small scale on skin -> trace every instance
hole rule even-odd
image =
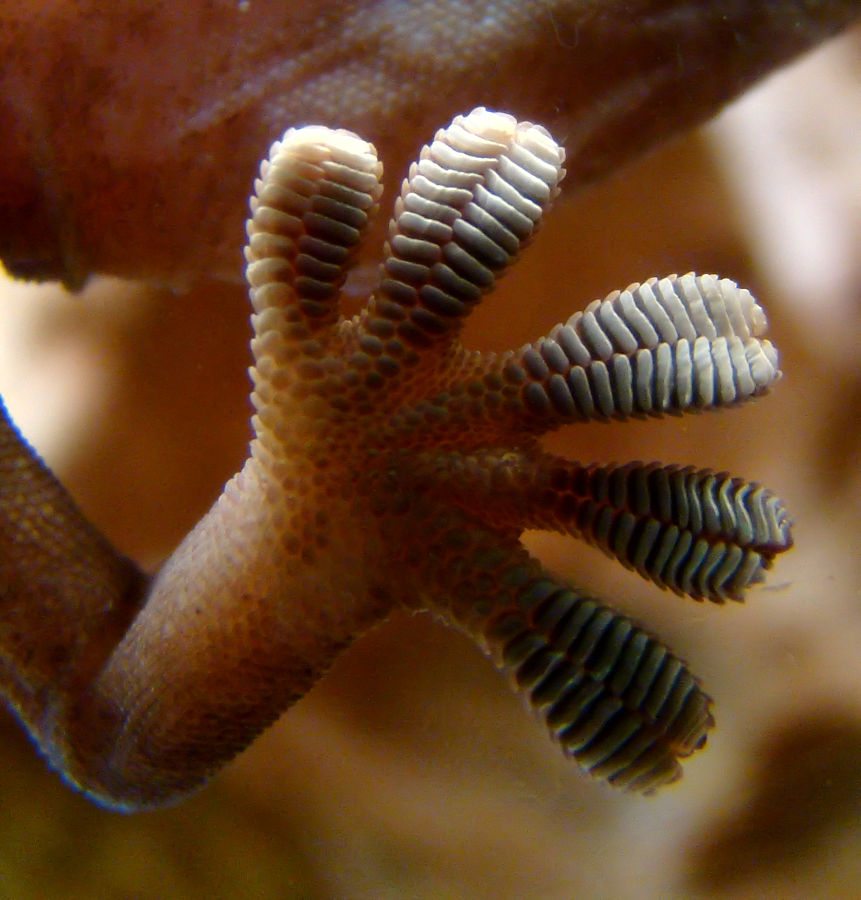
[[[519,542],[525,528],[552,529],[587,540],[660,586],[702,600],[740,599],[791,542],[785,509],[768,490],[723,473],[655,464],[586,467],[540,450],[538,436],[565,424],[597,419],[657,416],[736,405],[764,393],[780,374],[762,310],[749,293],[726,279],[691,275],[649,280],[597,301],[531,345],[501,355],[470,352],[458,340],[464,320],[533,237],[564,176],[564,152],[543,128],[480,107],[439,132],[412,166],[395,205],[377,289],[353,320],[340,315],[341,288],[380,198],[382,169],[373,146],[351,133],[316,126],[289,130],[262,164],[251,202],[246,258],[253,313],[253,439],[248,460],[207,514],[151,579],[116,553],[85,519],[3,414],[0,430],[0,686],[52,765],[77,787],[105,806],[129,811],[172,803],[200,785],[313,685],[343,648],[396,607],[430,611],[473,637],[527,700],[566,754],[595,777],[644,794],[680,777],[680,760],[703,745],[712,722],[709,699],[682,661],[629,619],[544,571]]]

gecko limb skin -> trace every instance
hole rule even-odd
[[[473,637],[523,696],[564,751],[593,776],[644,794],[678,778],[682,759],[704,744],[712,721],[709,698],[681,660],[626,616],[547,573],[519,542],[527,527],[558,531],[588,541],[659,586],[696,599],[739,600],[791,543],[786,512],[772,492],[726,473],[662,464],[584,465],[550,456],[539,447],[539,436],[568,423],[682,413],[736,405],[763,394],[779,376],[776,351],[763,337],[766,316],[749,292],[723,278],[689,275],[647,280],[589,305],[533,344],[502,354],[475,353],[459,342],[463,322],[533,238],[564,177],[564,152],[542,127],[479,107],[440,130],[410,169],[394,207],[377,288],[356,317],[340,313],[341,288],[380,200],[382,169],[373,146],[352,133],[316,126],[289,130],[262,164],[251,201],[246,258],[252,308],[253,438],[248,459],[212,508],[152,578],[110,548],[18,433],[3,409],[0,429],[0,686],[53,767],[103,806],[129,810],[165,805],[199,786],[312,686],[342,649],[397,607],[429,611]]]

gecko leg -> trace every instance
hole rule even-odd
[[[703,744],[712,720],[708,698],[680,659],[623,615],[545,572],[518,541],[525,527],[550,528],[589,540],[656,583],[695,597],[739,598],[791,543],[783,504],[761,487],[706,470],[640,464],[586,467],[545,455],[538,436],[563,424],[725,407],[762,395],[779,377],[776,352],[764,337],[765,315],[749,293],[728,280],[693,275],[648,281],[592,304],[534,344],[499,355],[470,352],[459,341],[463,322],[532,239],[563,178],[564,151],[542,127],[479,107],[441,130],[410,170],[395,206],[377,288],[358,317],[346,318],[340,290],[379,201],[382,169],[372,146],[352,133],[315,126],[290,130],[272,148],[255,183],[245,252],[252,310],[252,439],[247,460],[215,504],[150,579],[99,536],[0,411],[0,686],[54,768],[99,803],[126,811],[171,803],[199,786],[316,683],[343,649],[397,606],[432,611],[472,636],[523,693],[566,753],[592,774],[632,791],[649,792],[679,776],[681,760]]]

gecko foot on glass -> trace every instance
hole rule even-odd
[[[148,578],[99,536],[2,412],[0,428],[0,686],[49,761],[68,781],[105,806],[129,810],[168,804],[200,785],[311,687],[342,649],[396,607],[429,611],[473,637],[519,690],[566,754],[593,776],[644,794],[680,777],[680,760],[704,744],[712,719],[709,699],[681,660],[625,616],[547,573],[519,542],[524,529],[550,529],[588,541],[659,586],[700,600],[740,599],[791,542],[784,506],[769,490],[723,473],[668,464],[584,465],[549,455],[540,448],[539,436],[568,423],[681,413],[736,405],[764,393],[780,374],[762,310],[747,290],[711,275],[649,279],[590,305],[534,343],[500,355],[469,351],[458,340],[465,319],[532,238],[564,175],[564,152],[543,128],[480,107],[441,130],[412,166],[395,206],[377,288],[359,315],[348,320],[339,310],[341,287],[380,197],[381,165],[372,146],[352,133],[315,126],[289,130],[264,161],[252,196],[246,256],[253,314],[253,438],[248,459],[219,499],[156,574]]]

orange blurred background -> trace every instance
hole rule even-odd
[[[571,427],[546,441],[553,450],[581,460],[659,459],[729,470],[766,483],[784,498],[794,518],[796,547],[742,606],[709,607],[663,593],[575,541],[532,533],[527,541],[549,568],[628,610],[687,659],[715,699],[718,725],[707,749],[687,764],[683,781],[653,800],[624,796],[587,780],[563,758],[473,645],[424,616],[399,616],[357,643],[320,685],[203,792],[174,809],[128,817],[102,811],[65,788],[43,765],[10,715],[0,718],[0,897],[209,897],[479,898],[852,897],[861,894],[861,389],[857,358],[861,329],[861,33],[856,29],[769,80],[704,129],[670,145],[553,212],[533,248],[470,322],[466,340],[476,347],[502,349],[536,337],[592,299],[657,273],[715,271],[751,288],[768,311],[785,376],[771,397],[737,411],[656,422]],[[203,284],[184,296],[105,278],[74,297],[56,287],[4,282],[0,288],[0,387],[16,420],[94,521],[128,554],[155,566],[207,508],[245,456],[248,430],[248,312],[243,290],[225,284]]]

